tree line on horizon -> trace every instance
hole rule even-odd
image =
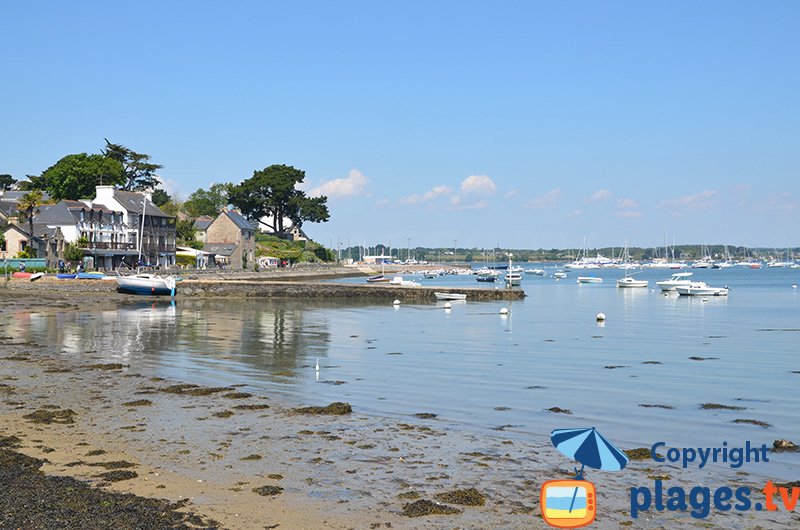
[[[356,260],[363,255],[391,256],[397,260],[414,259],[418,261],[441,262],[504,262],[508,260],[508,253],[513,254],[513,261],[572,261],[579,258],[579,253],[572,249],[516,249],[495,247],[490,249],[459,247],[414,247],[410,249],[403,247],[391,247],[385,244],[379,243],[368,247],[352,246],[341,249],[340,253],[343,259],[351,258]],[[673,251],[675,260],[693,261],[706,257],[705,251],[715,260],[725,260],[727,255],[732,259],[770,259],[790,255],[800,255],[800,247],[781,249],[724,245],[685,244],[672,246],[668,259],[672,259]],[[648,261],[658,258],[664,258],[664,248],[642,247],[628,247],[628,253],[632,261]],[[604,247],[596,249],[589,253],[589,258],[599,254],[608,258],[620,259],[623,247]]]

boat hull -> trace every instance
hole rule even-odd
[[[699,287],[683,286],[675,289],[679,295],[686,296],[728,296],[728,288]]]
[[[437,300],[466,300],[467,295],[463,293],[453,293],[437,292],[433,292]]]
[[[170,285],[170,282],[165,278],[148,278],[126,277],[118,277],[118,292],[122,293],[151,296],[157,296],[172,295],[174,292],[174,284]]]
[[[577,283],[583,283],[581,284],[590,283],[602,283],[604,279],[597,277],[578,277],[577,279]]]
[[[649,282],[645,280],[627,280],[621,279],[616,282],[617,288],[648,288]]]
[[[76,273],[59,273],[55,275],[57,279],[74,279],[78,276],[77,275]]]

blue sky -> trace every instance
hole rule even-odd
[[[166,187],[181,196],[220,180],[238,182],[270,164],[284,163],[306,170],[307,191],[328,194],[331,221],[305,227],[311,236],[325,244],[392,241],[394,245],[458,246],[561,247],[621,245],[626,237],[636,247],[662,244],[666,230],[670,242],[775,246],[799,245],[800,183],[800,32],[800,3],[792,1],[742,2],[726,0],[650,2],[445,2],[78,2],[7,2],[0,20],[0,173],[37,174],[66,154],[100,151],[104,137],[150,155],[162,165]]]

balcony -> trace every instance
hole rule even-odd
[[[102,250],[110,249],[111,250],[135,250],[137,246],[133,243],[115,242],[89,242],[85,250],[93,250],[97,249]]]

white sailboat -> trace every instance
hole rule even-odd
[[[624,266],[625,274],[623,278],[617,280],[616,283],[617,288],[647,288],[650,283],[646,280],[638,280],[629,275],[629,267]],[[627,265],[629,262],[629,258],[627,241],[626,239],[623,255],[623,264]]]
[[[176,283],[181,280],[171,275],[164,277],[155,274],[138,272],[137,274],[126,276],[119,276],[116,278],[118,285],[118,292],[131,294],[146,295],[165,295],[174,296],[176,291]],[[138,243],[138,262],[141,262],[146,209],[147,201],[147,196],[145,195],[143,200],[142,211],[142,220]]]

